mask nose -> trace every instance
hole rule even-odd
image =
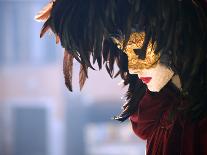
[[[129,67],[129,73],[132,74],[137,74],[139,78],[140,77],[143,75],[143,70],[137,69],[130,69]]]

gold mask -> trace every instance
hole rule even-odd
[[[123,50],[123,46],[124,40],[119,40],[116,38],[112,38],[114,42],[115,43],[116,43],[118,48],[121,49],[127,54],[128,58],[128,66],[129,70],[136,70],[148,69],[152,67],[156,66],[157,63],[160,57],[160,54],[155,54],[156,42],[153,46],[152,43],[152,41],[150,41],[147,47],[146,51],[146,55],[144,59],[141,59],[140,56],[135,53],[134,50],[139,49],[141,49],[143,45],[145,37],[145,33],[144,32],[140,32],[140,33],[135,32],[131,34],[128,42],[125,48]],[[144,50],[143,52],[145,52]]]

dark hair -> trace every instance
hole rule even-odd
[[[138,109],[138,104],[146,90],[146,86],[140,81],[136,75],[132,75],[128,74],[127,55],[117,48],[111,39],[111,36],[118,35],[123,35],[125,39],[125,46],[132,31],[144,31],[146,35],[143,46],[143,50],[145,50],[150,40],[157,45],[155,52],[159,52],[163,57],[160,62],[170,67],[180,76],[182,87],[181,95],[189,100],[190,106],[185,111],[193,117],[197,119],[207,114],[207,52],[206,46],[207,42],[207,15],[204,8],[205,3],[197,0],[124,0],[56,0],[52,7],[51,14],[43,26],[42,35],[49,27],[60,38],[61,44],[66,50],[64,61],[66,85],[72,91],[71,81],[72,79],[72,61],[74,57],[81,64],[80,77],[80,85],[82,87],[87,76],[87,71],[88,67],[94,69],[90,61],[91,56],[93,59],[93,64],[97,62],[100,69],[104,63],[108,72],[111,77],[121,76],[125,85],[129,85],[128,91],[126,95],[127,102],[123,107],[123,112],[115,118],[123,122]],[[114,74],[114,67],[115,61],[119,68],[118,73]],[[167,56],[170,60],[163,58]]]

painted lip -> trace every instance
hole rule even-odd
[[[144,83],[146,84],[150,82],[152,78],[153,77],[140,77],[140,78],[143,82]]]

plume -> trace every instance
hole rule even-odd
[[[65,80],[65,84],[70,91],[72,91],[72,79],[73,63],[73,59],[74,59],[72,55],[73,54],[70,54],[66,49],[64,53],[63,67],[63,71]]]
[[[48,21],[48,19],[50,16],[52,8],[54,1],[52,1],[46,5],[41,11],[39,11],[35,17],[35,20],[39,22],[45,22],[47,19]]]

